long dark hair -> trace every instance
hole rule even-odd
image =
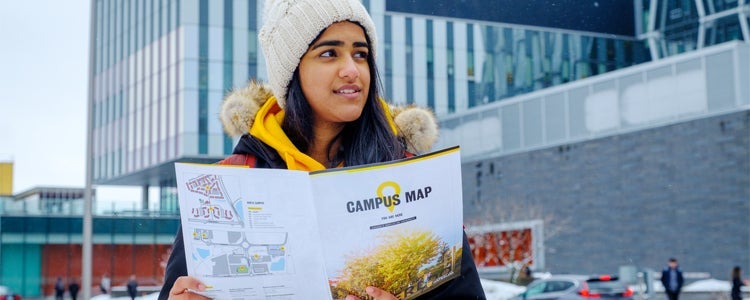
[[[357,120],[347,123],[344,129],[332,140],[327,149],[329,154],[335,141],[340,140],[340,148],[333,157],[327,158],[330,163],[327,168],[334,167],[343,162],[345,166],[350,166],[389,161],[401,158],[405,155],[403,143],[395,135],[389,124],[379,99],[380,91],[380,79],[373,55],[367,55],[370,76],[369,93],[361,115]],[[301,151],[306,153],[312,141],[313,111],[303,93],[299,73],[299,67],[297,67],[287,89],[285,114],[282,128],[293,143]],[[368,48],[371,47],[370,39],[363,27],[368,44]],[[321,32],[311,44],[318,40]],[[373,49],[369,49],[371,54]]]

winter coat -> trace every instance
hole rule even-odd
[[[63,295],[65,291],[65,287],[61,279],[58,279],[54,287],[56,296],[61,296]]]
[[[669,267],[665,267],[662,272],[661,281],[665,289],[665,291],[670,291],[669,288],[670,276],[671,272]],[[678,293],[680,292],[684,282],[682,271],[681,271],[678,266],[675,271],[676,271],[677,280],[677,288],[675,292]]]
[[[138,284],[136,280],[134,280],[132,279],[128,281],[126,285],[128,295],[132,298],[135,298],[137,295],[137,290]]]
[[[742,300],[742,294],[741,287],[745,285],[741,277],[735,277],[732,279],[731,296],[731,300]]]
[[[281,129],[280,124],[283,114],[268,88],[257,83],[252,83],[247,87],[233,92],[224,101],[220,114],[225,131],[232,136],[243,135],[231,155],[217,163],[228,165],[244,165],[257,168],[280,168],[312,171],[326,169],[323,165],[297,150],[291,143]],[[437,138],[437,123],[431,112],[425,109],[414,107],[385,107],[389,124],[406,143],[406,155],[423,153],[429,150]],[[460,276],[420,297],[417,299],[486,299],[479,278],[467,239],[464,233],[463,242],[463,250]],[[187,274],[182,228],[179,227],[166,268],[164,284],[158,299],[167,299],[170,291],[176,279]]]
[[[71,296],[72,297],[76,296],[78,293],[80,289],[80,285],[79,284],[74,282],[74,283],[69,284],[68,289]]]

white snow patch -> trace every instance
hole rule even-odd
[[[503,300],[508,299],[525,291],[525,287],[516,285],[509,283],[481,278],[480,280],[486,296],[488,300]]]

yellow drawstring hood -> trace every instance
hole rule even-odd
[[[282,130],[281,126],[284,116],[284,112],[277,103],[271,91],[267,86],[253,81],[246,87],[233,91],[227,96],[222,104],[220,116],[225,131],[231,136],[239,136],[248,132],[253,136],[275,149],[286,163],[288,169],[311,171],[326,169],[323,165],[304,153],[298,150]],[[386,117],[394,132],[406,141],[408,151],[415,154],[423,153],[430,150],[438,135],[437,124],[434,116],[429,110],[412,106],[404,107],[391,107],[385,101],[381,101],[385,109]]]
[[[260,109],[255,117],[259,119],[253,123],[249,131],[251,135],[275,149],[286,163],[289,170],[298,170],[313,171],[326,169],[323,165],[306,154],[299,151],[283,131],[281,127],[284,116],[284,112],[276,102],[276,98],[272,96],[266,102]]]

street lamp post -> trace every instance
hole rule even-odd
[[[85,173],[84,206],[82,237],[82,299],[91,299],[92,273],[92,215],[93,189],[92,185],[93,171],[93,145],[94,83],[95,61],[95,0],[91,0],[90,9],[90,22],[88,79],[88,96],[86,146],[85,164],[86,168]]]

